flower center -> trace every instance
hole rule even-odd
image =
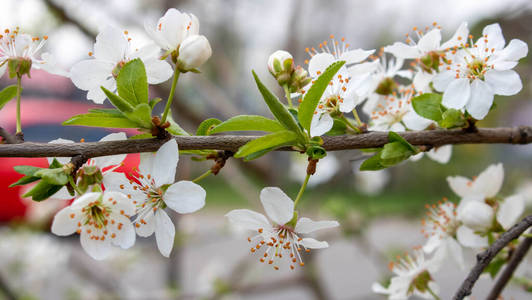
[[[384,95],[389,95],[393,93],[393,92],[397,87],[397,83],[391,77],[387,77],[380,81],[375,91],[377,94]]]

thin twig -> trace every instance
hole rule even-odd
[[[128,153],[153,152],[167,141],[158,139],[141,139],[133,140],[62,144],[36,143],[27,142],[25,143],[0,145],[0,157],[69,157],[81,155],[87,158]],[[448,144],[525,144],[532,143],[532,127],[515,127],[513,128],[484,128],[472,133],[459,130],[438,130],[412,131],[400,133],[407,141],[414,145],[428,145],[436,147]],[[206,149],[217,150],[224,150],[236,152],[243,145],[260,136],[241,136],[224,135],[220,136],[174,136],[181,150],[202,150]],[[323,147],[329,151],[370,148],[381,147],[388,142],[388,132],[369,132],[363,134],[343,136],[323,137]],[[278,150],[293,150],[287,146]]]
[[[6,144],[15,144],[23,142],[23,140],[20,140],[18,136],[10,134],[7,130],[1,127],[0,128],[0,137],[2,137]]]
[[[502,273],[497,280],[494,286],[486,299],[489,300],[494,300],[499,299],[499,296],[505,287],[512,277],[515,270],[520,264],[532,245],[532,237],[526,237],[517,248],[511,257],[510,260]]]
[[[457,300],[461,300],[470,295],[473,287],[485,268],[489,265],[493,258],[506,246],[512,241],[517,238],[530,227],[532,226],[532,215],[529,215],[500,236],[490,247],[483,252],[477,255],[477,262],[468,275],[452,299]]]

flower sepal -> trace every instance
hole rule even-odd
[[[31,77],[30,73],[32,65],[32,60],[28,58],[16,58],[14,59],[9,59],[8,62],[9,77],[12,78],[18,77],[22,77],[23,75],[27,75],[29,79]]]

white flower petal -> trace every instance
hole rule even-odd
[[[186,15],[182,13],[178,10],[174,8],[170,8],[165,14],[159,21],[159,27],[158,29],[162,34],[167,43],[167,44],[171,46],[169,50],[173,50],[176,49],[185,37],[185,29],[188,24]]]
[[[433,121],[422,117],[420,116],[412,109],[412,110],[408,112],[404,115],[402,120],[406,126],[408,128],[412,130],[422,130],[426,129],[429,125],[433,123]]]
[[[88,90],[93,88],[98,87],[111,75],[112,70],[114,67],[112,63],[93,59],[85,60],[76,63],[71,69],[71,79],[74,84],[77,87],[84,90]]]
[[[334,124],[334,120],[332,118],[329,114],[325,113],[322,114],[318,113],[319,114],[314,114],[314,115],[311,121],[310,131],[310,135],[314,137],[315,136],[320,136],[326,133],[330,130],[331,130]]]
[[[309,75],[314,78],[318,77],[319,75],[325,71],[325,69],[335,62],[335,60],[334,56],[328,53],[318,53],[311,58],[309,62],[308,69]]]
[[[274,222],[279,225],[283,225],[290,221],[293,217],[294,213],[294,202],[280,189],[276,187],[267,187],[261,190],[260,199],[266,213],[269,218]]]
[[[314,221],[308,218],[304,217],[299,219],[296,225],[295,230],[297,233],[307,234],[318,230],[332,228],[339,226],[339,223],[336,221]]]
[[[442,99],[442,103],[445,107],[450,108],[461,109],[466,105],[470,98],[470,86],[469,79],[465,78],[461,78],[457,79],[454,79],[448,86],[445,90]]]
[[[205,205],[205,201],[206,193],[204,189],[196,183],[189,181],[180,181],[173,184],[168,188],[163,197],[163,199],[167,206],[175,211],[183,214],[187,213],[191,213],[199,210]]]
[[[245,229],[257,231],[260,229],[266,230],[272,227],[264,215],[247,209],[237,209],[231,211],[225,215],[228,218],[232,224],[239,226]]]
[[[360,62],[364,60],[369,56],[375,52],[375,49],[371,50],[365,50],[358,48],[360,49],[356,49],[345,52],[339,57],[339,60],[343,60],[346,61],[346,65],[347,65]]]
[[[120,192],[114,191],[105,191],[103,197],[103,201],[109,202],[112,206],[112,210],[118,211],[121,215],[131,216],[135,214],[136,208],[131,199],[130,199],[124,194]]]
[[[173,75],[173,71],[171,66],[165,61],[154,59],[145,61],[145,64],[148,81],[149,84],[159,84],[164,82],[168,80]]]
[[[461,270],[465,270],[465,265],[464,261],[463,252],[461,245],[453,238],[449,236],[446,240],[446,244],[448,251],[457,264]]]
[[[456,46],[458,46],[463,43],[467,38],[469,34],[469,31],[467,22],[463,22],[452,37],[452,38],[440,46],[440,49],[443,50],[451,48],[453,48]]]
[[[82,247],[89,256],[96,260],[102,260],[108,258],[112,252],[111,246],[108,238],[103,241],[101,240],[91,239],[90,234],[85,231],[87,230],[82,230],[80,236],[80,241]]]
[[[483,36],[488,35],[487,39],[488,41],[486,46],[488,49],[495,48],[495,50],[499,50],[503,48],[505,44],[505,40],[502,33],[502,29],[501,29],[499,24],[498,23],[494,23],[494,24],[487,25],[483,30],[482,34]],[[482,37],[478,40],[482,43],[484,43],[484,37]]]
[[[103,91],[100,86],[99,86],[88,89],[87,98],[97,104],[103,104],[105,100],[107,97]],[[101,86],[112,92],[116,91],[116,83],[115,78],[111,77],[101,83]]]
[[[488,198],[495,197],[501,189],[504,178],[504,169],[502,163],[491,165],[478,176],[474,181],[473,185],[474,193],[483,195]]]
[[[325,241],[318,241],[312,238],[303,238],[301,242],[299,242],[299,244],[306,248],[311,249],[321,249],[329,247],[328,243]]]
[[[137,222],[138,226],[136,226],[136,232],[139,236],[143,237],[147,237],[152,235],[154,233],[155,229],[156,222],[154,216],[153,210],[151,209],[141,216],[137,217],[139,221],[143,219],[146,224],[145,224],[141,222]]]
[[[496,54],[496,59],[497,61],[501,60],[506,61],[516,62],[527,55],[528,51],[528,47],[526,43],[518,39],[512,39],[508,45],[501,51]]]
[[[457,219],[463,222],[463,224],[476,231],[485,232],[492,226],[494,218],[494,212],[492,207],[482,201],[469,201],[462,205],[458,211]]]
[[[155,155],[152,168],[151,173],[155,182],[156,186],[161,186],[165,184],[172,184],[175,180],[175,175],[179,157],[178,147],[177,143],[175,139],[171,139],[159,148]]]
[[[53,222],[51,228],[51,232],[59,236],[67,236],[73,234],[78,228],[78,223],[83,219],[83,214],[79,211],[75,210],[70,207],[65,207],[57,213],[54,217]]]
[[[52,195],[49,199],[65,200],[69,200],[74,198],[74,196],[70,195],[67,188],[64,185],[59,191]]]
[[[472,82],[471,87],[471,96],[469,101],[466,106],[467,112],[474,118],[478,120],[482,120],[488,113],[493,103],[494,95],[489,85],[479,79],[477,79]]]
[[[91,193],[86,193],[82,195],[82,196],[75,199],[70,206],[72,209],[76,210],[80,210],[86,206],[91,202],[97,201],[102,195],[102,193],[100,192],[89,192]]]
[[[474,192],[472,188],[472,186],[473,182],[469,179],[465,177],[461,176],[456,176],[452,177],[447,177],[448,184],[455,194],[461,197],[465,197],[470,195]]]
[[[519,218],[523,213],[525,208],[524,200],[523,195],[517,194],[506,198],[500,205],[496,215],[497,221],[501,224],[504,229],[508,229],[517,222]]]
[[[490,86],[493,92],[498,95],[509,96],[514,95],[521,91],[522,87],[522,83],[518,73],[512,70],[496,71],[498,70],[491,70],[486,73],[485,78],[486,83]]]
[[[174,244],[175,230],[174,224],[170,218],[164,210],[160,209],[155,213],[155,233],[157,245],[159,250],[163,256],[168,257],[169,256]]]
[[[444,92],[447,88],[455,79],[455,74],[454,72],[445,70],[434,76],[433,81],[433,85],[434,87],[437,91]],[[414,82],[416,89],[418,88],[418,85]],[[419,83],[417,84],[421,84],[423,83]]]
[[[427,153],[428,157],[435,161],[439,163],[444,164],[448,163],[451,157],[452,153],[452,146],[450,145],[446,145],[438,147],[432,149],[428,152]]]
[[[427,241],[423,247],[423,251],[428,254],[432,253],[432,252],[441,246],[442,240],[440,236],[438,235],[432,235]]]
[[[96,37],[96,42],[94,46],[94,56],[96,59],[116,64],[123,60],[127,51],[129,44],[127,39],[124,33],[119,29],[115,27],[110,26],[106,26]]]
[[[435,75],[436,74],[431,74],[421,70],[417,72],[416,73],[413,79],[413,83],[416,90],[416,91],[429,92],[430,90],[430,85],[429,87],[430,82],[434,79]]]
[[[399,58],[406,59],[411,59],[420,57],[421,55],[417,47],[413,46],[410,46],[400,42],[396,42],[392,45],[384,47],[384,51],[388,53],[390,53]]]
[[[488,246],[488,242],[487,237],[483,237],[478,235],[474,233],[474,231],[466,226],[460,226],[457,230],[457,231],[456,235],[458,240],[463,246],[473,248],[483,248]]]
[[[440,46],[441,38],[441,33],[439,29],[434,29],[422,36],[417,45],[420,50],[427,53],[433,51],[437,50]]]
[[[110,232],[116,234],[116,238],[112,238],[112,243],[124,249],[128,249],[134,245],[136,239],[135,230],[129,219],[125,216],[117,214],[114,214],[113,218],[116,220],[116,224],[108,226]]]

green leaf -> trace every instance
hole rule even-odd
[[[138,104],[148,104],[148,85],[145,67],[142,61],[138,58],[133,60],[132,60],[125,64],[120,71],[117,78],[117,91],[120,96],[134,106]]]
[[[382,164],[380,156],[381,152],[378,152],[378,153],[372,156],[366,160],[361,164],[360,169],[362,171],[374,171],[384,169],[387,167],[383,165]]]
[[[259,158],[263,156],[271,151],[272,151],[276,148],[274,147],[270,148],[269,148],[259,151],[253,153],[244,157],[244,161],[248,162],[249,161]]]
[[[4,106],[6,104],[16,96],[17,92],[17,86],[15,85],[11,85],[6,87],[1,91],[0,92],[0,108],[1,110]]]
[[[119,117],[124,116],[119,110],[115,109],[101,109],[97,108],[95,109],[88,109],[89,113],[100,113],[113,116],[117,116]]]
[[[171,116],[171,112],[170,110],[167,120],[170,124],[170,127],[166,129],[167,131],[173,135],[188,136],[190,136],[190,134],[178,125],[179,124],[175,122]]]
[[[443,112],[441,108],[442,95],[434,93],[425,93],[412,99],[412,105],[417,114],[423,117],[437,122],[441,120]]]
[[[196,132],[196,135],[199,136],[203,136],[210,135],[210,131],[217,125],[223,123],[218,119],[214,118],[210,118],[205,120],[199,125],[199,126]]]
[[[69,182],[68,181],[68,176],[63,168],[55,168],[51,169],[42,169],[36,172],[35,172],[34,176],[40,177],[41,179],[50,184],[57,185],[64,185]]]
[[[41,179],[40,177],[30,176],[32,175],[28,175],[24,176],[14,183],[8,186],[10,187],[19,186],[28,184],[36,181]]]
[[[59,168],[63,166],[63,164],[62,164],[55,158],[54,157],[51,164],[50,162],[49,169],[58,168]]]
[[[19,166],[14,166],[13,169],[18,173],[25,175],[34,175],[34,173],[44,168],[41,168],[32,166],[22,165],[17,165]]]
[[[402,143],[397,141],[385,144],[381,152],[380,151],[380,156],[381,164],[386,167],[394,165],[402,161],[407,159],[411,156],[417,152],[411,150],[409,147]]]
[[[464,127],[467,123],[464,116],[463,116],[462,112],[456,109],[448,109],[443,113],[442,118],[438,123],[442,128],[450,129],[451,128]]]
[[[288,130],[283,130],[266,135],[251,141],[240,147],[236,154],[233,156],[237,158],[245,157],[253,153],[261,151],[270,148],[276,148],[282,146],[288,145],[296,141],[298,137],[296,133]]]
[[[130,120],[136,123],[138,127],[143,128],[150,129],[153,127],[152,122],[152,117],[151,115],[152,111],[151,107],[147,104],[145,103],[141,103],[143,104],[138,104],[133,110],[132,112],[124,112],[124,115]]]
[[[252,115],[240,115],[229,119],[221,123],[212,129],[209,134],[212,134],[221,132],[234,131],[258,131],[275,132],[280,131],[285,129],[278,121],[266,118],[267,117]]]
[[[62,125],[73,126],[73,125],[82,126],[100,127],[119,128],[137,128],[138,126],[136,123],[130,120],[120,113],[120,116],[113,113],[89,113],[77,115],[63,122]]]
[[[22,196],[25,197],[29,197],[31,196],[34,201],[41,201],[47,199],[61,189],[64,186],[50,184],[43,180],[42,180],[36,184],[32,189]]]
[[[326,133],[326,135],[333,136],[337,136],[346,134],[347,128],[347,126],[345,122],[335,118],[334,121],[333,126],[330,131]]]
[[[150,133],[141,133],[143,134],[139,134],[129,137],[130,140],[141,139],[147,139],[154,138],[154,136]]]
[[[151,99],[149,102],[150,107],[153,109],[157,103],[158,104],[161,100],[162,102],[162,99],[158,97]]]
[[[416,153],[420,152],[419,151],[418,149],[409,143],[402,137],[398,134],[392,131],[391,130],[388,134],[388,138],[390,142],[398,142],[402,144],[413,152]]]
[[[254,78],[258,88],[270,110],[276,119],[287,129],[296,133],[300,137],[305,141],[306,138],[301,129],[292,115],[287,109],[279,100],[276,96],[271,93],[263,84],[258,77],[254,71],[252,71]]]
[[[132,112],[134,108],[134,106],[118,95],[115,94],[108,90],[104,87],[102,86],[101,88],[104,92],[112,104],[119,110],[123,113],[128,112]]]
[[[332,64],[322,73],[305,94],[301,103],[299,107],[299,120],[304,129],[310,132],[310,127],[313,116],[320,99],[331,81],[335,75],[339,70],[345,63],[345,61],[339,61]]]

